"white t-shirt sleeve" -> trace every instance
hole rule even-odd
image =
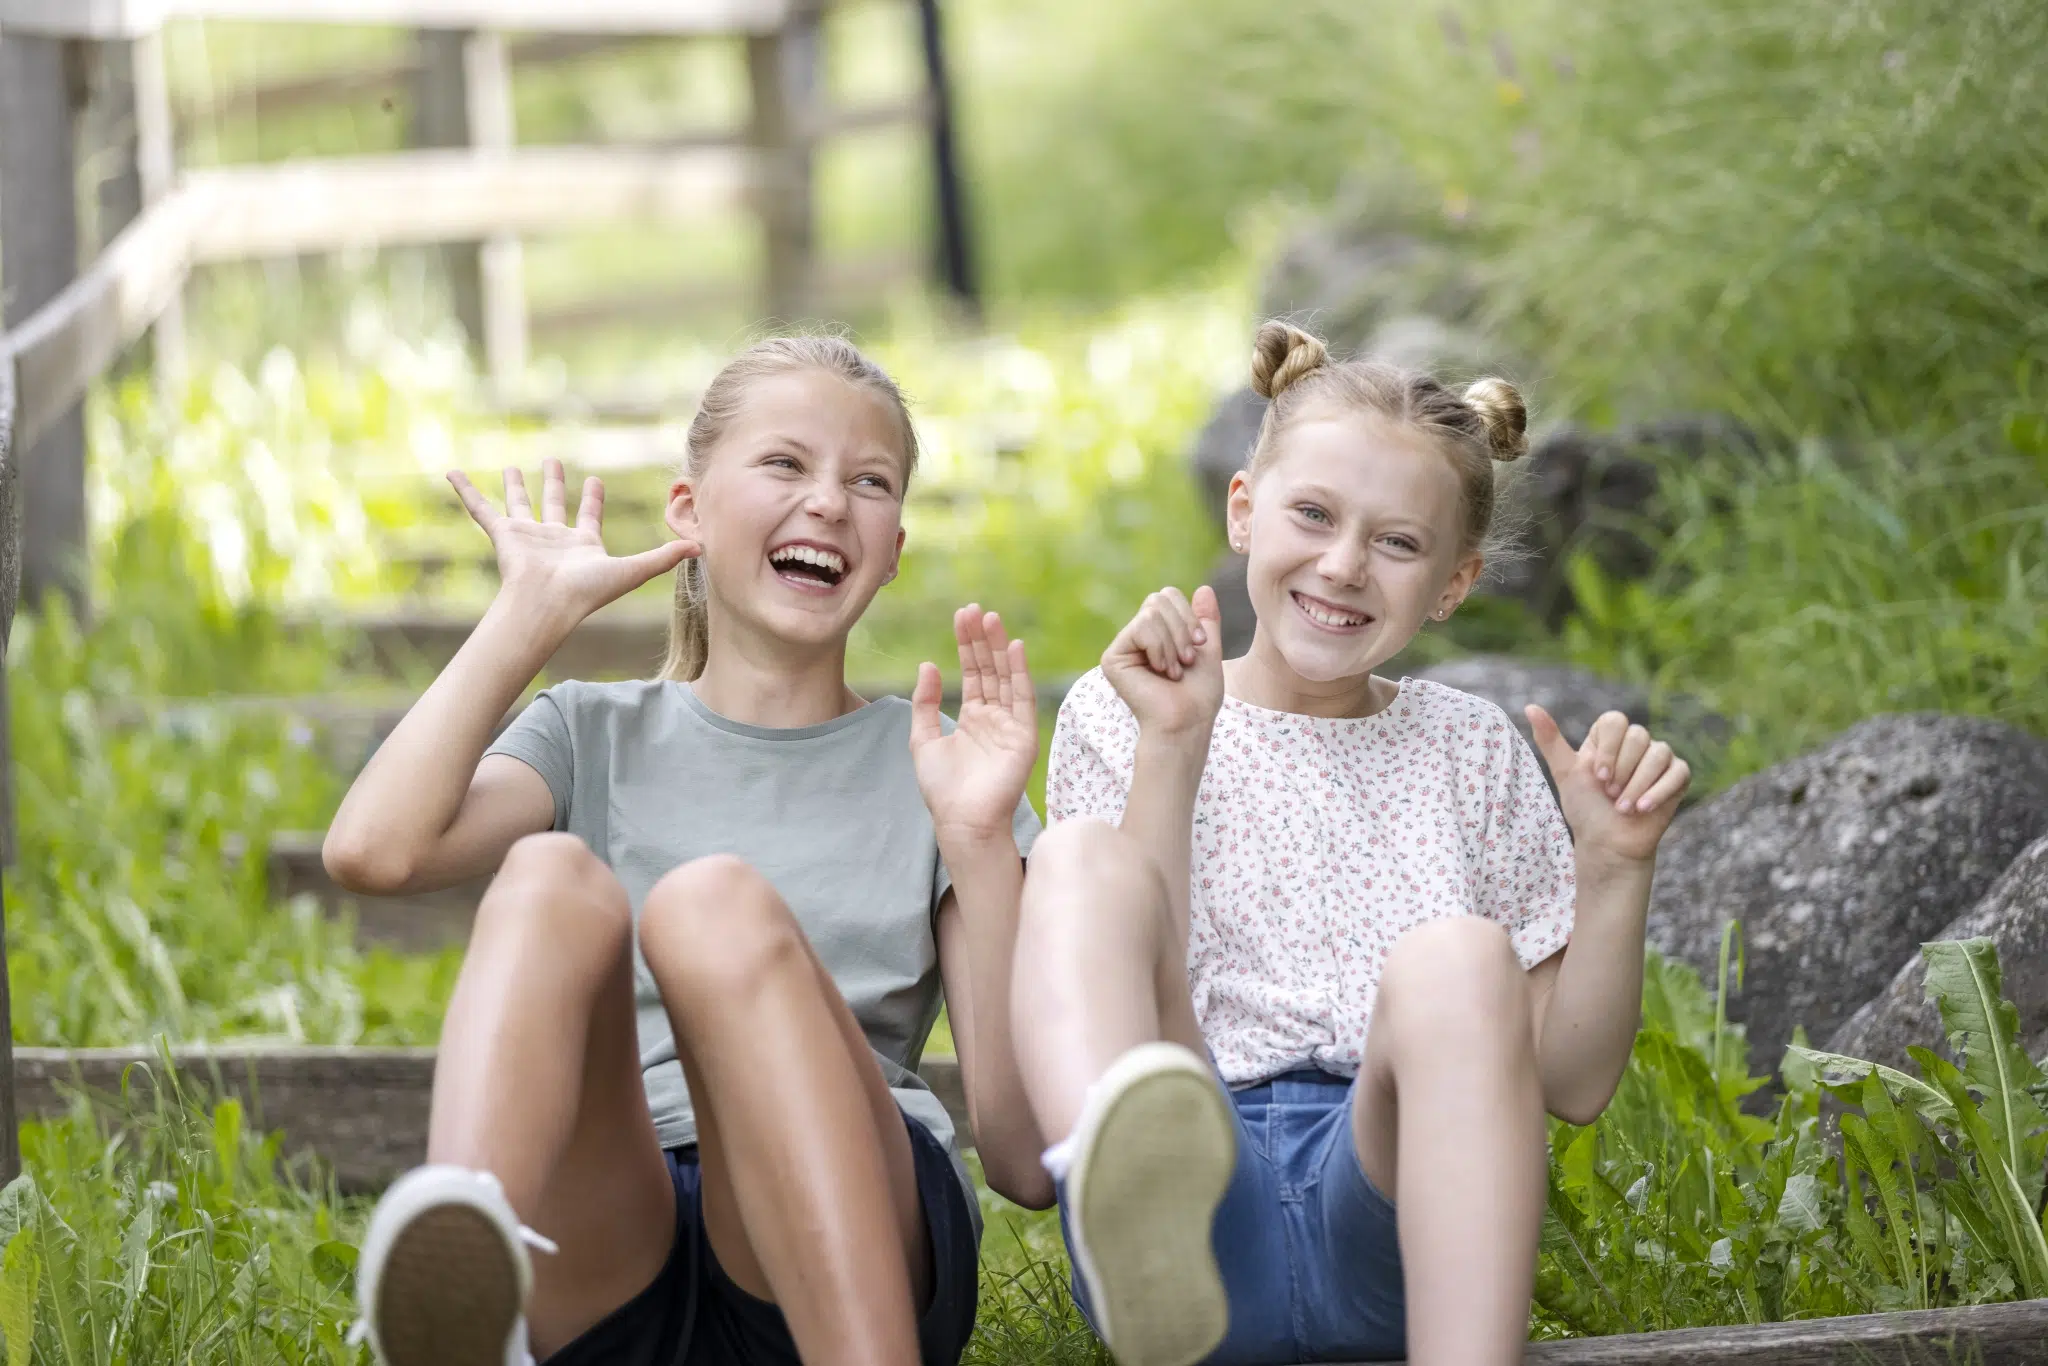
[[[1545,781],[1537,755],[1503,715],[1505,761],[1492,776],[1495,793],[1477,897],[1477,913],[1506,927],[1523,968],[1533,967],[1566,946],[1571,937],[1577,879],[1571,838],[1558,804]]]
[[[1134,742],[1135,720],[1098,671],[1093,671],[1078,681],[1061,706],[1049,754],[1046,799],[1048,825],[1084,817],[1120,824],[1128,794],[1128,768],[1122,776],[1107,755],[1127,751]]]

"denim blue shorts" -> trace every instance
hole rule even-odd
[[[1233,1177],[1215,1216],[1211,1241],[1228,1296],[1229,1326],[1225,1340],[1208,1360],[1209,1366],[1264,1366],[1268,1363],[1401,1359],[1405,1354],[1405,1297],[1394,1204],[1368,1180],[1357,1155],[1350,1119],[1355,1086],[1352,1080],[1309,1068],[1229,1094],[1237,1119],[1237,1160]],[[1073,1292],[1085,1315],[1090,1310],[1077,1275]]]
[[[544,1366],[800,1366],[800,1357],[781,1310],[738,1287],[718,1263],[704,1226],[699,1155],[694,1146],[667,1151],[677,1206],[676,1233],[666,1265],[644,1291],[548,1359]],[[956,1366],[974,1328],[978,1290],[978,1250],[974,1218],[945,1146],[920,1122],[905,1114],[933,1261],[933,1289],[917,1321],[922,1366]]]

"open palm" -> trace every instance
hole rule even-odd
[[[500,513],[460,470],[447,476],[471,516],[492,540],[504,589],[554,602],[580,619],[699,552],[697,543],[677,540],[635,555],[612,557],[601,539],[604,495],[600,479],[587,478],[574,525],[566,520],[564,471],[560,460],[544,461],[542,506],[538,519],[534,516],[521,470],[509,468],[504,472],[505,510]]]
[[[922,663],[913,697],[912,756],[920,788],[939,832],[973,838],[1007,835],[1037,757],[1036,697],[1026,664],[1023,641],[1008,641],[998,615],[971,605],[956,612],[954,623],[962,676],[962,701],[956,726],[947,734],[940,716],[940,676],[935,664]]]

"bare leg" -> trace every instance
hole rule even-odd
[[[429,1160],[490,1171],[523,1220],[559,1243],[560,1255],[537,1257],[528,1320],[536,1355],[554,1352],[649,1285],[667,1258],[674,1231],[673,1189],[642,1090],[633,1005],[631,911],[626,893],[606,866],[574,836],[554,833],[526,837],[513,846],[483,901],[444,1025],[437,1061],[429,1137]]]
[[[1523,1356],[1546,1183],[1544,1110],[1537,1071],[1528,983],[1501,926],[1470,916],[1427,923],[1404,933],[1387,958],[1373,1012],[1352,1119],[1354,1139],[1365,1172],[1379,1189],[1395,1193],[1407,1302],[1409,1361],[1419,1366],[1519,1363]]]
[[[1020,910],[1012,999],[1014,1040],[1020,1069],[1042,1133],[1054,1141],[1072,1134],[1089,1087],[1122,1055],[1139,1044],[1165,1040],[1207,1056],[1187,986],[1184,948],[1171,934],[1165,888],[1154,864],[1135,841],[1105,822],[1068,821],[1048,829],[1033,847]]]
[[[930,1251],[904,1122],[857,1025],[781,898],[758,872],[730,856],[695,861],[663,877],[644,906],[640,939],[673,1023],[699,1125],[707,1233],[722,1267],[743,1290],[779,1304],[806,1363],[909,1363],[919,1359],[916,1308],[928,1295]]]

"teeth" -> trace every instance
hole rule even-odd
[[[1305,601],[1298,600],[1305,613],[1318,623],[1334,627],[1351,627],[1365,625],[1368,618],[1352,614],[1331,612]]]
[[[793,562],[811,564],[842,575],[846,572],[845,560],[838,553],[807,546],[790,546],[777,551],[771,557],[771,563],[779,564]]]

